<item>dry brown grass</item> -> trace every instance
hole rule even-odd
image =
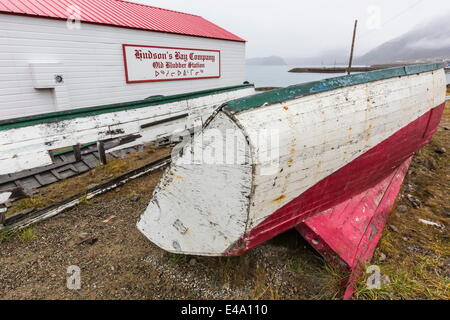
[[[408,212],[400,213],[395,208],[388,223],[391,227],[386,228],[372,263],[381,266],[381,272],[389,277],[391,282],[380,290],[368,290],[365,285],[366,277],[362,277],[359,283],[356,297],[360,299],[435,299],[450,300],[450,238],[447,233],[450,225],[450,131],[450,103],[447,103],[442,121],[438,131],[431,143],[417,153],[415,157],[397,202],[397,206],[404,205],[408,207]],[[407,201],[405,194],[410,194],[421,201],[422,206],[415,208]],[[423,224],[418,219],[424,219],[442,224],[445,228],[440,228]],[[384,262],[377,261],[377,257],[381,252],[387,256]],[[434,151],[443,147],[448,151],[444,154],[439,154]],[[449,89],[446,95],[450,95]]]
[[[25,210],[30,209],[42,208],[48,205],[52,202],[51,199],[44,197],[40,195],[37,195],[32,197],[20,200],[16,203],[14,204],[13,209],[10,210],[11,213]]]

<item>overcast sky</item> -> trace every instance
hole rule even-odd
[[[242,37],[248,41],[247,48],[247,58],[275,55],[286,57],[307,57],[317,55],[324,51],[350,48],[354,19],[359,19],[358,41],[356,48],[356,55],[363,54],[372,48],[386,41],[396,37],[410,30],[419,24],[425,23],[438,16],[450,13],[450,0],[314,0],[310,1],[300,0],[132,0],[145,4],[199,15]]]

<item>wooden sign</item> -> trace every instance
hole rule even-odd
[[[220,78],[221,74],[220,50],[193,49],[181,48],[134,45],[124,44],[123,49],[126,78],[127,83],[185,80],[203,79]]]

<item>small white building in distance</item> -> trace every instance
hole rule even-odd
[[[119,0],[69,0],[65,1],[49,0],[30,1],[16,0],[1,0],[0,8],[0,120],[10,119],[54,112],[114,104],[145,99],[154,96],[164,96],[241,85],[245,79],[245,40],[198,16]]]

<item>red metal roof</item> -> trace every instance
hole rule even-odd
[[[82,22],[102,24],[146,30],[179,34],[201,37],[227,40],[244,42],[245,40],[233,34],[197,15],[188,14],[120,0],[0,0],[0,13],[7,13],[59,19],[68,19],[70,15],[70,6],[77,6],[80,10]]]

